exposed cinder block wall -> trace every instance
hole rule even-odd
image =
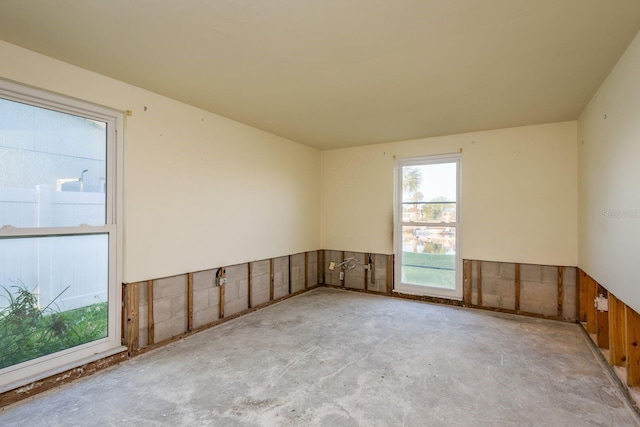
[[[292,293],[294,293],[305,289],[305,256],[304,252],[299,254],[292,255],[288,258],[290,258],[291,288]]]
[[[139,347],[134,350],[172,338],[194,329],[215,323],[223,318],[242,313],[280,298],[318,286],[320,251],[313,251],[257,261],[131,284],[134,292],[138,292],[138,314],[133,317],[137,323],[137,340]],[[217,285],[216,275],[227,278],[223,288]],[[153,325],[149,325],[149,307],[153,310]],[[148,287],[153,289],[153,299],[150,305]],[[189,281],[191,277],[192,287],[191,308]],[[153,343],[149,341],[150,331],[154,333]]]
[[[345,271],[344,281],[340,281],[340,274],[341,268],[337,266],[343,262],[343,251],[324,250],[324,284],[332,286],[342,286],[349,289],[356,289],[382,293],[387,293],[387,259],[388,255],[380,254],[368,254],[360,252],[344,252],[344,259],[355,257],[357,260],[354,268]],[[367,264],[369,256],[371,256],[371,270],[365,273],[365,264]],[[329,268],[331,262],[336,262],[336,267],[332,272]]]
[[[270,260],[262,260],[258,261],[252,262],[252,305],[257,306],[268,302],[270,297]]]
[[[245,310],[249,308],[248,293],[248,268],[247,264],[240,264],[225,268],[227,281],[225,286],[224,301],[224,315],[227,316],[235,314]]]
[[[355,267],[351,269],[345,271],[345,276],[344,285],[346,288],[357,289],[365,289],[365,273],[364,264],[367,262],[364,258],[364,253],[354,252],[345,252],[345,258],[349,258],[353,257],[356,259],[348,265],[355,265]]]
[[[482,261],[482,305],[488,307],[502,308],[515,311],[515,264]],[[472,295],[474,304],[478,304],[477,281],[477,262],[472,263]]]
[[[289,256],[286,256],[273,259],[273,269],[274,291],[274,299],[280,298],[289,294]]]
[[[376,254],[372,256],[373,266],[372,264],[373,274],[375,280],[370,282],[368,286],[369,290],[382,293],[387,293],[387,269],[393,269],[393,266],[388,264],[387,260],[388,256],[381,254]]]
[[[155,341],[158,342],[180,334],[186,331],[188,326],[187,309],[187,275],[176,276],[155,280],[153,284],[153,311],[154,321]]]
[[[340,269],[337,265],[342,262],[342,251],[328,250],[324,250],[324,284],[328,285],[337,286],[342,286],[342,282],[340,280]],[[332,271],[329,268],[331,262],[335,262],[336,266]]]
[[[319,273],[318,262],[318,257],[319,251],[312,251],[308,252],[307,259],[308,263],[307,264],[308,271],[307,280],[308,286],[309,288],[317,286],[320,282],[318,277]]]
[[[196,328],[212,322],[219,318],[220,308],[220,288],[216,286],[215,279],[218,269],[214,269],[193,273],[193,291],[194,295],[193,300],[193,324]]]
[[[573,321],[577,318],[576,289],[577,277],[576,268],[528,264],[519,264],[520,272],[520,293],[517,307],[516,304],[516,264],[484,261],[479,262],[474,260],[471,264],[471,281],[472,291],[470,304],[476,306],[509,310],[551,317],[557,317]],[[559,270],[562,276],[562,311],[558,314]],[[481,272],[481,299],[478,293],[478,268],[480,262]]]

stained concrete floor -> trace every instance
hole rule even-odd
[[[0,415],[1,426],[157,426],[162,425],[291,426],[639,426],[638,419],[576,325],[477,311],[321,288],[227,323],[133,359],[121,365],[7,408]]]

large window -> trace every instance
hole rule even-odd
[[[459,251],[460,233],[459,226],[460,220],[459,197],[460,155],[447,155],[398,160],[396,164],[396,201],[394,234],[395,242],[396,268],[395,289],[410,293],[457,299],[462,298],[462,289]]]
[[[122,182],[117,176],[117,165],[121,156],[122,114],[112,110],[0,80],[0,391],[92,358],[105,356],[120,349],[120,265],[118,258],[120,252],[118,187]]]

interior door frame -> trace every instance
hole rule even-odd
[[[433,155],[396,159],[394,173],[394,226],[393,230],[394,250],[394,292],[400,293],[443,298],[457,300],[463,300],[463,278],[461,250],[461,196],[461,173],[462,153],[453,153],[451,154]],[[402,187],[403,177],[402,173],[403,167],[444,163],[456,163],[456,220],[455,225],[456,237],[455,271],[456,277],[455,290],[449,290],[436,287],[403,283],[401,279],[402,253],[402,227],[409,225],[420,225],[421,223],[404,222],[402,216],[402,200],[403,194]],[[452,223],[447,223],[450,227]]]

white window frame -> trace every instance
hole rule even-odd
[[[121,332],[122,318],[121,312],[122,300],[121,286],[122,280],[122,206],[123,184],[123,112],[6,80],[0,78],[0,97],[5,99],[107,123],[107,166],[106,221],[104,225],[96,226],[26,228],[0,227],[0,238],[67,236],[101,234],[108,235],[109,246],[108,323],[107,337],[65,350],[15,365],[0,369],[0,393],[20,386],[117,353],[127,349],[122,344]]]
[[[445,298],[455,300],[462,300],[463,296],[461,243],[461,171],[462,157],[461,153],[435,155],[396,159],[395,163],[394,186],[394,230],[393,234],[394,244],[394,269],[395,273],[394,282],[394,292],[407,294]],[[456,163],[456,223],[442,223],[442,225],[456,228],[456,256],[455,260],[456,276],[455,290],[451,290],[433,287],[403,283],[401,279],[402,249],[402,226],[437,226],[439,223],[428,223],[403,221],[402,203],[403,197],[402,184],[403,180],[402,167],[435,164]]]

